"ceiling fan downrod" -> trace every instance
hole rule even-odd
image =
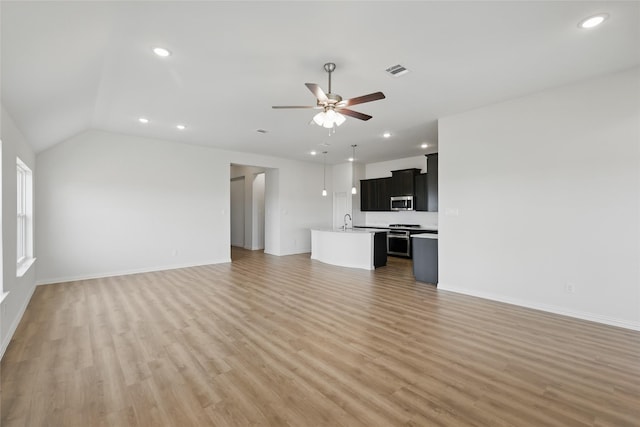
[[[331,94],[332,90],[331,89],[331,75],[333,71],[334,71],[336,67],[336,63],[325,63],[324,65],[324,69],[328,74],[328,94]]]

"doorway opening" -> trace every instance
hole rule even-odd
[[[261,167],[231,164],[230,173],[230,240],[231,248],[242,249],[256,251],[265,249],[265,207],[266,177],[267,169]],[[234,253],[232,249],[231,254],[232,262]]]

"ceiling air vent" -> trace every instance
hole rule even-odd
[[[257,129],[256,132],[264,134],[266,134],[268,131],[264,129]]]
[[[394,77],[398,77],[405,74],[409,72],[410,71],[403,66],[398,64],[390,67],[385,70],[389,74]]]

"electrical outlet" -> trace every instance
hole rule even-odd
[[[576,288],[575,284],[571,283],[572,282],[567,282],[565,285],[565,292],[570,293],[574,293],[576,292]]]
[[[172,257],[173,255],[174,257],[178,255],[178,249],[173,249],[172,253]]]

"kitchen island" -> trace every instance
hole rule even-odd
[[[311,258],[329,264],[346,267],[371,270],[386,265],[387,250],[386,245],[386,232],[379,229],[343,229],[311,229]]]

